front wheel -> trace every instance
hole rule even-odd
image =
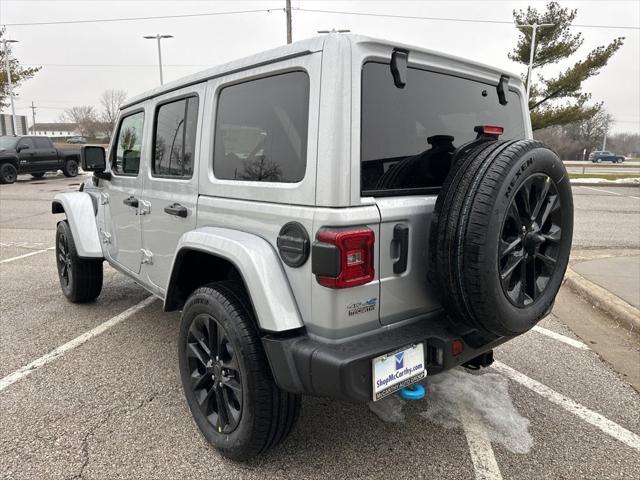
[[[64,294],[68,300],[74,303],[81,303],[93,300],[100,294],[103,282],[103,276],[102,259],[83,259],[78,256],[70,228],[66,220],[58,223],[56,234],[56,244],[55,248],[57,269],[60,283]]]
[[[15,166],[9,163],[5,163],[0,166],[0,184],[10,184],[14,183],[17,179],[17,170]]]
[[[196,424],[205,438],[219,450],[222,455],[235,460],[248,460],[266,451],[281,442],[291,431],[299,414],[301,401],[300,396],[282,391],[274,382],[254,321],[250,304],[241,286],[232,282],[218,282],[195,290],[185,304],[181,319],[178,343],[178,353],[180,374],[186,399]]]
[[[64,175],[67,177],[74,177],[78,175],[78,162],[75,160],[71,159],[66,161],[62,170]]]

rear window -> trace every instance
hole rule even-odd
[[[525,138],[525,128],[520,98],[514,91],[508,91],[508,105],[500,105],[496,86],[454,76],[413,68],[408,69],[406,86],[402,89],[395,87],[389,64],[371,62],[364,64],[362,77],[361,170],[361,194],[370,196],[418,193],[431,191],[441,186],[448,172],[453,152],[458,147],[475,138],[474,127],[480,125],[497,125],[505,128],[501,139]]]
[[[53,147],[49,139],[47,138],[38,137],[34,137],[34,141],[36,149],[37,148],[44,149]]]
[[[309,99],[309,79],[306,73],[297,71],[245,82],[224,88],[220,93],[216,119],[214,157],[214,173],[217,178],[224,179],[269,182],[298,182],[304,177],[306,166],[306,157]]]

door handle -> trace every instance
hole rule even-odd
[[[188,209],[185,207],[177,203],[172,203],[174,204],[169,205],[164,208],[164,212],[170,215],[186,218],[188,214]]]
[[[393,270],[394,274],[399,274],[406,271],[407,267],[409,244],[409,227],[404,224],[397,224],[394,228],[393,242],[397,244],[399,248],[399,257],[393,264]]]
[[[132,196],[129,197],[123,200],[123,204],[131,207],[138,208],[139,204],[139,203],[138,199]]]

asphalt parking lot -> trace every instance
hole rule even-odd
[[[563,316],[580,314],[562,304],[534,330],[495,350],[495,365],[476,374],[461,369],[432,378],[425,400],[403,404],[396,398],[376,406],[377,415],[366,405],[345,403],[323,398],[304,398],[300,422],[286,442],[262,458],[246,465],[223,460],[199,435],[183,398],[177,369],[176,348],[179,315],[162,313],[161,303],[130,280],[106,266],[103,291],[97,302],[79,306],[67,302],[59,289],[53,250],[56,222],[62,217],[50,215],[50,200],[57,191],[76,190],[81,180],[49,175],[40,181],[21,176],[18,183],[0,188],[0,479],[130,478],[256,478],[445,478],[449,479],[640,478],[640,394],[566,325]],[[583,249],[611,244],[617,248],[640,248],[639,212],[640,189],[615,189],[613,194],[580,188],[574,189],[576,208],[576,243]],[[640,353],[632,337],[628,361],[640,366]],[[591,208],[605,209],[611,216],[595,214]],[[628,223],[623,226],[611,219],[616,215]]]

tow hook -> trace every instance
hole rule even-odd
[[[489,351],[482,354],[470,360],[462,365],[464,367],[471,370],[477,370],[483,367],[487,367],[491,365],[494,361],[493,350],[489,350]]]
[[[425,389],[422,385],[418,384],[414,384],[403,388],[399,389],[399,394],[403,399],[408,400],[417,400],[422,399],[425,395]]]

